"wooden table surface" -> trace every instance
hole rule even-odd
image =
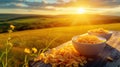
[[[98,56],[94,57],[94,60],[93,61],[89,61],[85,66],[82,67],[120,67],[120,32],[119,31],[115,31],[109,40],[107,41],[106,46],[104,49]],[[45,64],[41,61],[33,62],[35,61],[29,61],[29,67],[53,67],[49,64]],[[68,42],[67,42],[55,48],[59,48],[68,44],[72,42],[70,41]],[[80,64],[79,67],[81,67]],[[111,58],[113,59],[110,59]]]

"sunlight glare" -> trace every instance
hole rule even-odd
[[[79,8],[78,11],[79,14],[84,14],[86,12],[85,8]]]

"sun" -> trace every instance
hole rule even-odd
[[[84,8],[80,8],[76,11],[80,14],[82,14],[86,13],[86,9]]]

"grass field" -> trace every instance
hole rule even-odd
[[[0,33],[3,33],[7,31],[10,24],[14,25],[15,27],[16,25],[15,31],[31,30],[35,29],[50,28],[57,27],[72,26],[86,25],[87,23],[87,25],[90,24],[107,24],[114,23],[118,23],[120,22],[120,18],[119,16],[115,16],[101,15],[96,15],[90,14],[84,15],[80,14],[82,15],[43,15],[45,16],[41,15],[28,15],[12,14],[0,14]]]
[[[12,50],[9,54],[9,58],[12,58],[8,61],[12,61],[10,62],[9,63],[10,66],[8,67],[21,67],[21,66],[24,62],[24,48],[30,48],[34,47],[38,49],[39,51],[39,49],[43,49],[49,44],[51,44],[49,48],[52,48],[58,46],[63,43],[68,41],[71,40],[71,39],[73,36],[82,34],[87,32],[88,30],[96,28],[100,28],[101,27],[109,30],[113,30],[120,31],[120,23],[115,23],[113,24],[94,25],[90,25],[76,26],[63,27],[49,28],[44,29],[30,30],[23,31],[19,32],[15,32],[11,34],[12,36],[12,40],[13,46]],[[4,49],[3,47],[5,44],[8,37],[8,34],[6,33],[2,33],[4,34],[0,34],[0,55],[1,53]]]

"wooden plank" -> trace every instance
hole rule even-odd
[[[111,51],[111,54],[109,56],[113,58],[113,62],[107,62],[105,66],[106,67],[119,67],[120,65],[120,53],[117,49],[113,48]]]
[[[104,52],[102,52],[96,57],[94,57],[94,61],[90,61],[83,67],[118,67],[120,64],[120,52],[117,50],[108,45],[107,45],[103,51]],[[39,61],[35,63],[34,64],[33,66],[30,67],[51,67],[51,65],[47,64],[45,64],[41,61]],[[108,59],[105,59],[109,56],[113,58],[113,62],[110,62],[106,60]],[[81,67],[80,65],[79,67]]]
[[[113,47],[120,51],[120,32],[118,31],[114,31],[114,32],[111,37],[107,42],[107,44],[108,44]]]
[[[83,67],[120,67],[120,32],[115,31],[111,38],[110,37],[109,41],[107,41],[106,47],[104,49],[100,54],[97,54],[99,55],[93,58],[95,60],[91,61],[87,61],[89,62]],[[49,64],[45,64],[41,61],[34,62],[34,61],[30,63],[29,62],[29,67],[53,67]],[[58,48],[56,49],[62,48],[62,47],[72,43],[73,42],[69,41],[65,43],[55,48]],[[107,62],[107,57],[109,57],[113,58],[113,61],[112,62],[108,61]],[[80,65],[79,67],[81,67]]]

